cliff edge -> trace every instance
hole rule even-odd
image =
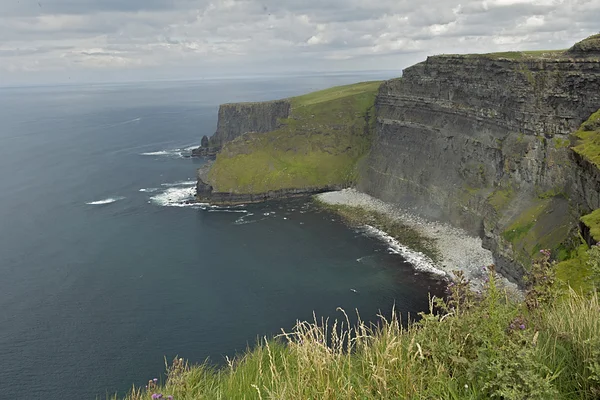
[[[221,106],[218,129],[211,142],[221,148],[211,169],[199,171],[197,190],[199,200],[220,203],[250,202],[334,189],[348,186],[356,182],[357,164],[367,153],[371,145],[374,122],[373,105],[380,82],[368,82],[333,88],[285,100],[261,103],[246,103]]]

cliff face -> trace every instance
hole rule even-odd
[[[367,82],[338,87],[285,100],[264,103],[236,104],[221,106],[217,133],[210,141],[223,146],[210,170],[199,172],[197,191],[199,200],[217,203],[230,203],[256,201],[349,186],[355,181],[357,171],[356,164],[370,149],[374,122],[373,105],[380,82]]]
[[[263,133],[275,130],[280,126],[279,120],[287,118],[290,113],[291,105],[288,100],[277,100],[268,102],[227,104],[221,105],[219,109],[217,130],[214,136],[211,138],[213,146],[221,147],[226,143],[231,141],[247,133],[254,132]]]
[[[359,189],[387,201],[414,208],[420,213],[431,218],[446,220],[483,237],[486,244],[496,254],[500,271],[518,280],[522,273],[521,267],[541,248],[558,248],[574,227],[580,212],[599,208],[598,171],[572,152],[569,135],[600,106],[600,62],[593,58],[544,58],[515,53],[504,56],[437,56],[405,70],[403,78],[386,82],[381,87],[376,102],[377,125],[373,148],[359,179]]]
[[[541,249],[552,249],[557,257],[572,261],[580,230],[587,241],[600,240],[600,211],[579,221],[581,216],[600,207],[600,34],[577,44],[567,51],[434,56],[404,71],[403,78],[390,81],[356,84],[275,102],[225,105],[220,108],[218,130],[205,149],[221,148],[213,167],[199,173],[198,196],[199,200],[220,202],[257,201],[355,184],[364,192],[436,220],[444,220],[482,237],[486,247],[493,251],[499,272],[520,282],[526,267]]]

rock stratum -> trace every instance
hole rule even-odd
[[[220,149],[213,167],[199,173],[198,196],[202,201],[233,202],[246,196],[263,200],[291,192],[321,191],[333,187],[355,186],[360,190],[384,201],[412,209],[424,217],[451,223],[481,237],[486,248],[492,249],[499,272],[519,282],[527,266],[542,248],[551,248],[558,259],[569,260],[576,248],[580,233],[589,243],[600,240],[599,233],[594,224],[600,217],[579,218],[600,208],[600,50],[600,34],[580,42],[567,51],[501,53],[477,55],[449,55],[435,56],[405,70],[402,77],[382,83],[362,83],[281,101],[253,104],[223,105],[219,113],[219,128],[210,143]]]

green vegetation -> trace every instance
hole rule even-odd
[[[228,367],[216,369],[206,365],[190,365],[178,358],[168,368],[165,384],[149,382],[147,389],[132,389],[126,400],[145,400],[156,398],[181,400],[214,399],[526,399],[534,400],[560,399],[597,399],[600,394],[600,304],[597,292],[586,295],[567,290],[561,293],[554,281],[551,265],[546,254],[536,265],[531,276],[529,290],[523,303],[513,302],[510,296],[497,287],[494,273],[490,270],[488,283],[483,293],[476,297],[461,276],[451,288],[448,300],[432,299],[430,312],[421,314],[420,321],[403,326],[396,312],[373,327],[360,322],[352,327],[344,311],[340,310],[341,322],[299,322],[294,329],[275,338],[261,340],[258,345],[235,360],[228,360]]]
[[[595,34],[575,44],[569,51],[571,53],[600,53],[600,34]]]
[[[509,187],[507,188],[498,188],[488,197],[488,201],[497,212],[498,212],[505,208],[511,201],[514,198],[515,194],[514,190]]]
[[[439,261],[440,255],[433,239],[425,237],[416,230],[379,212],[360,207],[343,205],[332,205],[315,200],[323,208],[339,215],[349,224],[354,226],[369,225],[385,232],[406,246],[413,250],[418,251],[426,255],[435,262]]]
[[[502,237],[512,246],[514,258],[520,262],[526,267],[530,265],[541,249],[549,249],[556,254],[563,248],[565,243],[569,241],[570,235],[575,227],[568,209],[568,201],[560,190],[556,189],[539,194],[532,204],[513,219],[511,223],[502,233]]]
[[[566,50],[536,50],[534,51],[517,51],[501,52],[478,54],[468,54],[465,56],[472,58],[479,58],[502,59],[507,59],[519,61],[523,61],[539,59],[552,59],[561,58],[566,56]]]
[[[600,209],[593,211],[592,213],[582,217],[581,220],[590,230],[590,234],[596,242],[600,242]]]
[[[573,150],[587,160],[592,163],[598,168],[600,168],[600,110],[591,115],[589,119],[583,123],[578,131],[574,133],[576,140]]]
[[[589,264],[590,259],[588,246],[586,244],[582,244],[570,252],[569,253],[565,260],[560,262],[556,266],[556,276],[560,281],[569,286],[578,292],[587,292],[592,290],[592,278],[593,274]]]
[[[289,99],[291,103],[291,117],[280,121],[283,127],[268,133],[249,133],[227,144],[219,154],[208,176],[209,183],[219,192],[250,193],[262,193],[278,189],[321,187],[336,185],[344,186],[353,183],[357,173],[356,164],[370,149],[375,118],[373,107],[376,94],[381,82],[367,82],[333,88]]]

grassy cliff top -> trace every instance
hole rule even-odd
[[[600,55],[600,34],[596,34],[589,37],[577,43],[570,49],[569,49],[568,53],[581,55],[582,54],[587,54],[591,53],[596,55]]]
[[[355,176],[357,163],[369,150],[371,142],[371,125],[374,121],[373,107],[376,94],[381,82],[365,82],[323,90],[289,99],[291,106],[290,118],[281,119],[281,128],[265,133],[249,133],[225,145],[208,175],[209,182],[217,192],[244,193],[263,193],[276,190],[298,188],[310,188],[350,184]]]
[[[290,99],[294,107],[306,107],[322,103],[326,103],[334,100],[338,100],[349,96],[353,96],[376,91],[382,83],[381,81],[372,81],[370,82],[364,82],[342,86],[339,86],[299,96]]]
[[[534,61],[538,59],[557,59],[579,57],[591,57],[595,58],[600,57],[600,33],[589,37],[577,43],[569,49],[549,50],[518,51],[514,51],[474,54],[450,54],[441,56],[448,56],[468,58],[505,59],[519,61]]]

